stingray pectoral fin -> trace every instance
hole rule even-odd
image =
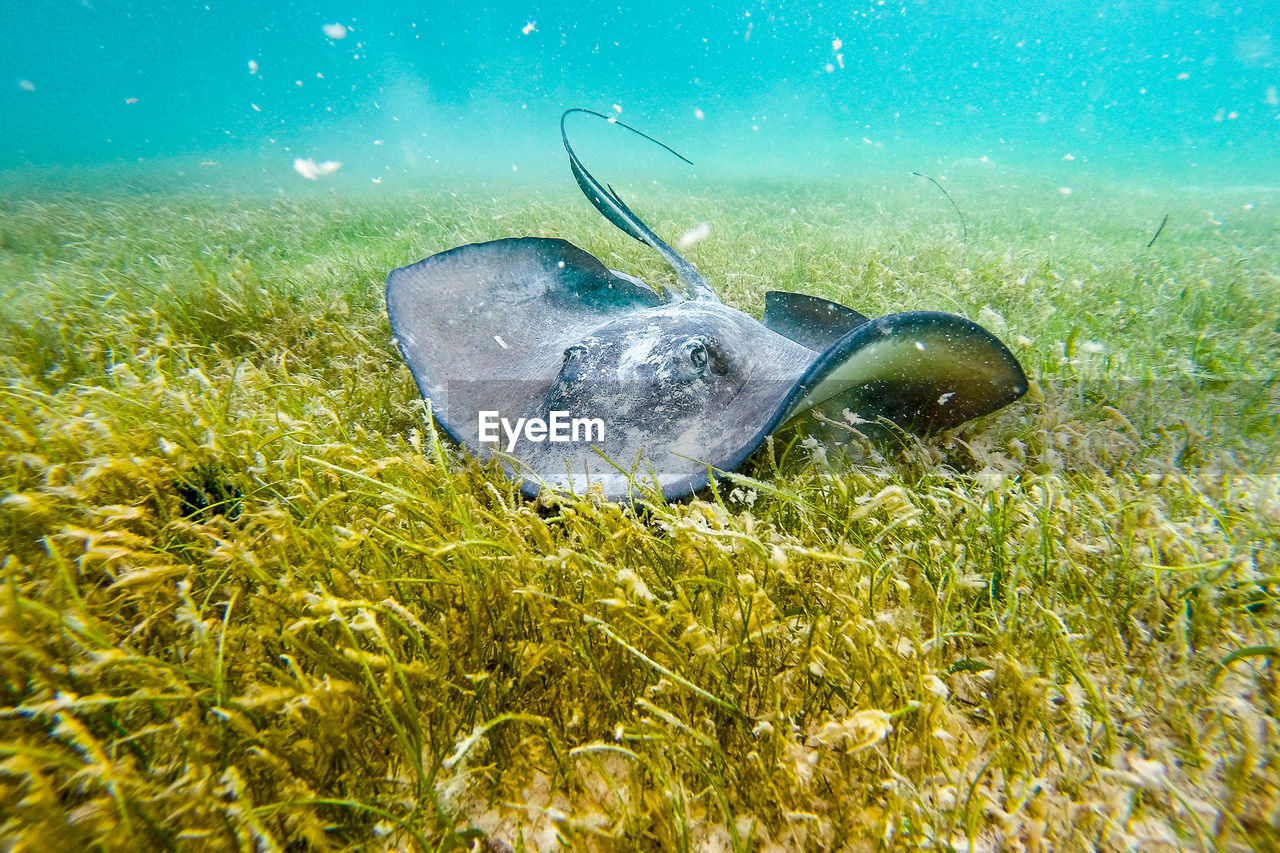
[[[867,322],[868,318],[855,310],[822,298],[806,294],[775,291],[770,291],[765,294],[764,326],[802,345],[818,352],[824,351],[849,332]]]
[[[515,238],[457,247],[389,273],[385,295],[392,331],[423,396],[432,399],[436,416],[454,439],[476,442],[479,411],[498,411],[514,420],[532,413],[563,360],[565,348],[587,336],[593,328],[614,318],[661,305],[659,297],[639,280],[614,275],[597,258],[561,239]]]
[[[986,329],[964,318],[940,312],[908,312],[883,316],[857,327],[823,352],[794,390],[787,414],[788,419],[816,407],[837,418],[844,414],[865,420],[887,419],[904,428],[918,431],[948,428],[996,410],[1023,396],[1028,386],[1024,370],[1008,348]]]

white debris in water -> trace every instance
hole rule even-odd
[[[247,64],[248,68],[250,74],[258,74],[259,66],[256,60],[250,59]]]
[[[945,405],[954,397],[956,392],[953,391],[942,394],[938,399],[938,405]]]
[[[1003,316],[988,305],[984,305],[978,315],[977,322],[981,325],[993,331],[999,336],[1006,332],[1008,328],[1007,322]]]
[[[653,602],[655,597],[643,580],[633,569],[625,568],[618,571],[615,577],[615,582],[637,598],[646,602]]]
[[[307,179],[314,180],[337,171],[341,166],[341,162],[333,161],[325,161],[317,164],[312,158],[296,158],[293,162],[293,169]]]
[[[18,80],[18,86],[25,91],[30,92],[34,91],[36,87],[32,81],[25,79]]]
[[[329,38],[335,40],[342,40],[348,35],[348,28],[344,25],[340,23],[330,23],[323,25],[324,34]]]
[[[676,246],[678,250],[683,251],[688,249],[707,238],[710,234],[710,227],[709,223],[704,221],[699,223],[698,225],[682,234],[677,241]]]
[[[1168,786],[1167,769],[1165,764],[1159,761],[1145,759],[1130,752],[1126,757],[1133,776],[1141,787],[1149,791],[1159,791]]]
[[[511,348],[509,346],[499,335],[495,334],[493,338],[499,345],[504,350]]]
[[[536,21],[528,21],[522,29],[522,33],[525,35],[528,35],[536,31]]]

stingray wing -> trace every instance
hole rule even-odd
[[[787,420],[815,407],[838,419],[846,412],[868,422],[883,417],[908,430],[923,431],[948,428],[998,409],[1024,395],[1028,382],[1019,362],[1002,342],[980,325],[951,313],[915,311],[887,315],[861,324],[829,346],[810,367],[794,389],[780,420]]]
[[[436,419],[453,438],[478,448],[478,411],[498,411],[512,419],[529,415],[543,398],[564,357],[564,349],[609,319],[662,304],[658,296],[635,278],[614,276],[597,258],[563,240],[544,238],[512,238],[458,247],[389,273],[386,289],[387,309],[394,337],[424,397],[431,399]]]
[[[776,291],[770,291],[765,293],[765,310],[763,321],[765,327],[817,352],[822,352],[849,332],[868,321],[867,317],[854,310],[835,302],[807,294]]]

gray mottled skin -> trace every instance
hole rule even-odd
[[[1007,404],[1026,392],[1026,379],[1014,356],[990,332],[959,316],[934,312],[906,312],[869,320],[855,311],[816,297],[775,292],[767,293],[764,323],[721,303],[701,276],[583,167],[564,137],[574,176],[587,197],[614,225],[656,249],[671,263],[693,298],[662,297],[638,279],[611,271],[591,255],[560,239],[514,238],[458,247],[390,273],[387,284],[388,313],[397,344],[442,428],[481,458],[498,453],[528,495],[545,486],[582,493],[598,482],[609,499],[629,499],[637,486],[656,482],[667,499],[683,497],[707,486],[713,473],[737,468],[774,430],[811,408],[845,420],[886,418],[912,430],[949,427]],[[605,435],[560,442],[537,441],[525,434],[508,451],[508,435],[499,428],[497,443],[481,441],[481,412],[497,412],[511,424],[533,418],[549,421],[557,411],[569,418],[599,418]]]

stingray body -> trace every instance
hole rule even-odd
[[[999,408],[1026,393],[1027,379],[1013,354],[987,330],[957,315],[917,310],[872,318],[817,296],[769,291],[763,322],[722,303],[695,269],[584,168],[568,141],[561,117],[562,137],[578,187],[609,221],[663,255],[689,293],[659,292],[561,239],[522,237],[461,246],[391,272],[387,284],[387,307],[395,339],[438,423],[452,438],[483,458],[497,453],[528,496],[546,487],[582,493],[598,482],[607,498],[629,500],[641,486],[655,482],[667,499],[681,498],[708,486],[715,475],[738,468],[776,429],[811,409],[853,422],[885,419],[912,431],[947,428]]]

